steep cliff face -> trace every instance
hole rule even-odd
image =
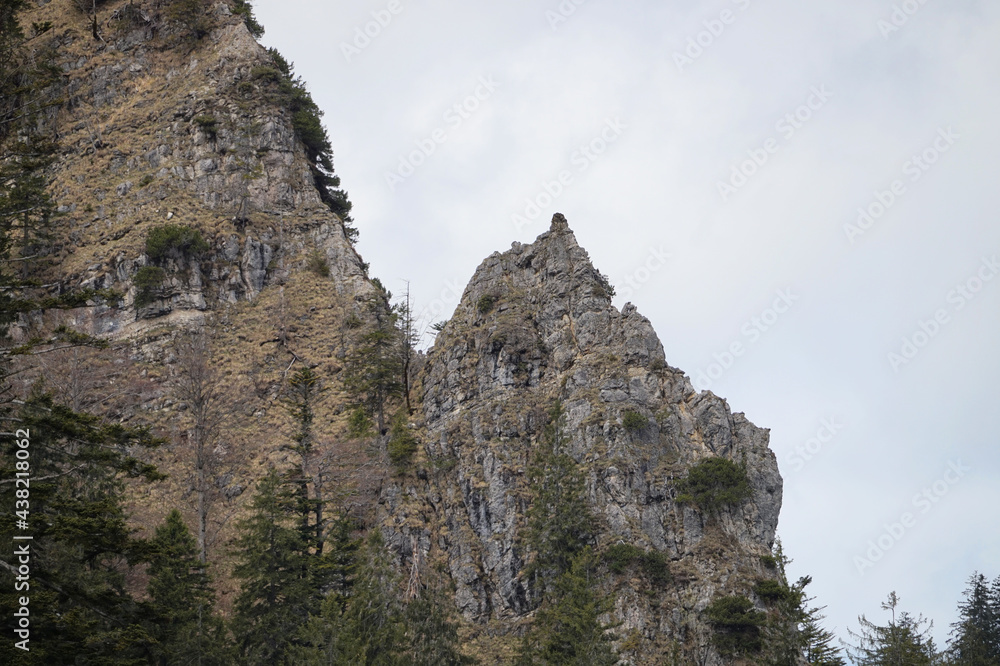
[[[649,322],[629,303],[620,312],[611,303],[607,283],[577,243],[563,216],[556,214],[550,230],[529,245],[514,244],[508,252],[490,255],[477,269],[455,313],[430,351],[422,378],[422,430],[429,473],[394,484],[383,493],[382,514],[393,541],[404,555],[443,560],[456,586],[456,604],[469,621],[511,629],[537,602],[522,573],[526,555],[523,539],[528,496],[525,471],[542,432],[546,408],[559,399],[565,412],[570,454],[586,473],[587,500],[601,521],[596,547],[621,542],[667,553],[674,581],[670,588],[651,596],[638,580],[616,580],[611,591],[616,598],[614,614],[619,636],[641,636],[633,655],[641,663],[660,663],[673,645],[705,655],[710,629],[699,614],[717,593],[748,592],[756,577],[768,577],[759,557],[771,552],[781,500],[781,481],[766,431],[753,425],[741,414],[732,414],[725,401],[708,392],[696,393],[684,373],[667,365],[664,350]],[[751,499],[714,517],[676,501],[676,483],[693,463],[714,455],[745,464],[753,490]],[[639,428],[631,411],[642,416]]]
[[[346,438],[345,400],[338,377],[353,341],[368,322],[367,301],[379,296],[350,240],[348,227],[324,202],[316,186],[315,163],[297,131],[279,61],[254,40],[241,17],[233,15],[227,2],[196,3],[190,16],[172,10],[182,3],[109,1],[96,3],[96,36],[88,3],[53,0],[37,3],[20,19],[29,34],[26,50],[51,53],[62,75],[49,91],[41,131],[59,144],[59,155],[50,170],[50,191],[58,208],[47,258],[51,263],[39,280],[57,292],[89,287],[111,289],[122,296],[121,302],[30,314],[11,330],[15,340],[24,340],[64,323],[113,343],[113,351],[47,356],[48,366],[20,375],[27,382],[42,372],[57,393],[84,377],[96,406],[129,423],[150,423],[168,442],[149,459],[170,477],[164,482],[134,489],[133,525],[149,532],[173,506],[181,509],[190,524],[195,524],[193,453],[185,432],[187,407],[173,392],[179,366],[172,342],[184,331],[205,331],[209,340],[216,380],[225,396],[226,421],[213,445],[209,486],[219,497],[209,516],[210,553],[225,610],[234,589],[226,547],[250,489],[268,466],[288,463],[291,422],[282,400],[292,364],[308,364],[323,376],[326,390],[315,405],[320,453],[336,459],[330,482],[339,485],[358,515],[365,515],[382,470],[372,468],[365,444]],[[201,253],[169,252],[154,258],[146,252],[149,234],[167,224],[197,230],[208,247]],[[142,268],[156,266],[163,278],[142,300],[135,280]]]
[[[302,264],[308,251],[320,253],[331,266],[331,283],[340,295],[371,294],[361,260],[347,239],[342,221],[321,201],[305,151],[293,127],[292,112],[283,103],[274,58],[252,37],[242,19],[231,14],[227,4],[197,5],[194,17],[173,16],[169,4],[102,3],[98,9],[99,40],[90,33],[89,19],[70,1],[53,1],[32,12],[31,21],[55,26],[31,40],[33,48],[53,48],[63,78],[54,93],[62,102],[48,120],[62,150],[52,190],[60,206],[60,238],[55,248],[61,280],[68,284],[114,289],[126,295],[122,308],[92,310],[83,317],[93,334],[129,338],[162,323],[202,319],[196,313],[255,298],[267,285],[286,280],[291,269]],[[166,279],[151,302],[135,308],[135,273],[150,262],[143,248],[149,229],[166,224],[195,226],[206,238],[211,249],[196,262],[178,255],[165,261]],[[196,39],[189,24],[195,21],[207,34]]]

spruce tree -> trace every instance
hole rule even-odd
[[[558,576],[538,611],[522,643],[518,662],[519,666],[576,664],[591,666],[611,666],[619,661],[612,649],[609,628],[600,621],[600,616],[612,610],[611,599],[596,589],[596,559],[588,546],[573,556],[569,568]]]
[[[353,585],[350,599],[344,613],[344,630],[337,639],[352,662],[372,666],[393,666],[404,663],[402,656],[405,646],[405,627],[399,575],[393,567],[380,532],[373,528],[366,541],[363,558]]]
[[[596,521],[586,499],[584,476],[575,461],[566,451],[568,440],[564,433],[565,417],[560,403],[556,401],[549,413],[549,422],[535,451],[527,475],[532,497],[526,516],[525,543],[529,551],[529,563],[525,571],[540,601],[540,607],[522,643],[519,659],[520,664],[614,664],[617,660],[610,646],[609,628],[600,622],[599,617],[610,610],[610,600],[596,589],[596,559],[589,544],[594,540]]]
[[[344,374],[344,387],[356,405],[363,408],[368,414],[375,417],[379,435],[387,432],[386,408],[389,401],[402,396],[403,388],[402,376],[403,362],[400,355],[400,332],[397,328],[398,314],[389,303],[392,294],[385,290],[377,280],[372,280],[380,291],[367,303],[374,323],[361,337],[352,353],[348,358]]]
[[[406,663],[415,666],[459,666],[479,663],[475,659],[462,654],[459,648],[459,639],[456,622],[452,618],[454,607],[449,597],[443,589],[437,586],[432,586],[423,590],[420,596],[407,603],[404,615],[404,621],[406,628]]]
[[[890,611],[891,616],[888,625],[879,625],[870,621],[862,614],[859,619],[860,631],[856,632],[849,629],[848,633],[857,644],[847,646],[847,653],[856,666],[931,666],[938,663],[939,655],[930,634],[931,624],[921,616],[914,617],[905,611],[897,615],[898,597],[893,591],[881,606],[883,610]]]
[[[152,632],[158,642],[155,651],[157,664],[172,666],[184,664],[221,665],[228,663],[224,633],[221,621],[213,613],[214,595],[204,563],[200,559],[197,541],[188,529],[179,511],[175,509],[170,512],[150,543],[151,551],[148,588],[154,622]]]
[[[69,663],[144,664],[149,662],[154,639],[147,633],[141,606],[126,589],[126,573],[148,559],[148,545],[128,527],[123,495],[125,479],[153,481],[163,477],[155,469],[132,455],[160,443],[148,431],[105,422],[93,416],[76,412],[55,403],[51,396],[36,390],[16,409],[7,410],[2,419],[17,436],[0,440],[0,489],[0,538],[30,551],[30,587],[15,590],[16,563],[5,555],[0,562],[0,604],[5,636],[15,637],[13,610],[20,595],[29,597],[31,618],[29,653],[15,648],[13,640],[0,641],[0,664],[58,664]],[[30,487],[14,487],[18,472],[30,474]],[[30,492],[30,499],[19,498],[17,490]],[[14,542],[13,536],[31,536],[30,540]]]
[[[323,470],[318,468],[314,459],[315,449],[315,437],[313,427],[315,402],[322,391],[317,374],[308,366],[295,371],[289,380],[292,395],[286,402],[296,425],[296,431],[293,436],[294,444],[290,447],[299,457],[298,463],[289,473],[288,478],[296,487],[300,527],[307,550],[318,555],[323,552],[324,524]]]
[[[549,412],[550,419],[543,436],[532,455],[532,461],[526,474],[532,495],[531,502],[526,514],[525,542],[533,558],[525,572],[542,590],[560,575],[570,570],[573,559],[594,539],[595,519],[586,499],[584,477],[577,464],[565,450],[567,439],[563,433],[564,419],[561,404],[557,402]]]
[[[361,553],[356,575],[351,584],[349,597],[330,594],[322,603],[322,612],[311,618],[300,630],[300,642],[304,644],[293,652],[297,663],[306,665],[333,664],[362,664],[368,666],[396,666],[408,663],[404,657],[406,649],[406,627],[400,591],[400,580],[387,555],[384,542],[378,530],[374,529],[369,534]]]
[[[788,582],[786,569],[791,560],[784,555],[782,544],[779,539],[773,547],[772,556],[776,571],[776,579],[760,579],[753,590],[767,607],[767,617],[763,629],[763,658],[769,666],[797,666],[803,662],[823,666],[845,666],[840,649],[834,645],[835,636],[820,625],[824,617],[820,614],[823,608],[809,607],[812,598],[807,597],[805,589],[812,581],[811,576],[804,576],[792,585]]]
[[[846,662],[841,655],[841,649],[834,644],[836,636],[821,625],[824,618],[822,614],[823,607],[814,607],[808,609],[801,628],[804,645],[804,654],[805,662],[813,666],[846,666]]]
[[[415,323],[411,305],[409,282],[407,282],[403,300],[396,307],[400,340],[401,374],[402,390],[408,415],[413,413],[410,397],[410,377],[413,371],[413,363],[415,356],[415,348],[420,338],[415,329]]]
[[[276,471],[272,469],[259,483],[257,492],[251,503],[251,514],[237,524],[238,536],[235,541],[236,564],[233,574],[242,581],[240,593],[235,601],[232,627],[241,664],[251,665],[291,664],[289,652],[299,628],[318,607],[321,599],[320,592],[314,584],[307,542],[297,523],[298,505],[294,492],[289,491]]]
[[[1000,590],[1000,577],[994,582],[992,592],[989,583],[983,574],[977,572],[970,577],[967,587],[963,594],[964,599],[958,606],[959,620],[952,625],[951,637],[949,641],[948,655],[954,664],[962,666],[994,666],[1000,663],[1000,600],[995,597],[996,592]]]
[[[297,631],[295,644],[290,649],[290,662],[304,666],[353,663],[349,657],[354,654],[350,645],[340,639],[345,623],[345,610],[349,601],[359,557],[359,542],[352,535],[356,525],[349,517],[343,516],[333,522],[326,538],[326,548],[321,558],[316,559],[313,565],[321,571],[318,577],[326,582],[321,591],[325,595],[319,607]]]

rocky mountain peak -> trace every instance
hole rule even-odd
[[[495,380],[496,388],[523,386],[532,387],[576,365],[584,366],[598,356],[620,352],[623,367],[665,367],[664,350],[650,323],[629,303],[620,311],[610,303],[614,291],[606,278],[592,264],[586,250],[580,247],[564,216],[558,213],[553,216],[551,228],[530,244],[513,243],[508,252],[492,254],[479,266],[464,293],[453,319],[448,323],[430,355],[455,354],[454,344],[460,336],[477,351],[496,358],[496,365],[489,374]]]
[[[619,311],[611,302],[613,289],[577,242],[563,214],[555,214],[550,229],[530,244],[514,243],[509,251],[492,253],[476,270],[452,319],[444,327],[430,352],[421,375],[424,449],[434,468],[447,471],[426,476],[423,482],[398,481],[383,492],[382,523],[404,560],[440,548],[456,585],[456,602],[467,620],[515,622],[533,609],[533,592],[522,576],[526,555],[522,533],[530,494],[525,473],[545,427],[547,409],[559,401],[565,417],[565,449],[586,474],[588,501],[601,523],[594,547],[621,542],[665,553],[678,579],[677,604],[655,605],[640,588],[624,585],[617,589],[615,620],[651,639],[667,635],[682,643],[711,631],[698,617],[711,598],[727,590],[746,590],[752,577],[762,575],[760,556],[771,552],[781,500],[781,481],[773,453],[767,448],[767,434],[710,392],[696,393],[686,375],[666,363],[663,347],[649,321],[628,303]],[[694,463],[709,457],[725,457],[743,465],[754,491],[751,500],[712,516],[677,500],[676,483]]]

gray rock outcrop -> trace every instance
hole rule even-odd
[[[611,304],[611,287],[591,263],[562,216],[556,214],[550,229],[529,246],[516,243],[508,252],[491,254],[477,269],[452,319],[445,325],[428,355],[422,378],[423,444],[432,473],[392,485],[383,492],[382,517],[390,541],[408,561],[440,548],[456,588],[456,605],[467,620],[515,627],[538,603],[522,574],[526,556],[522,533],[529,495],[524,474],[546,421],[546,410],[558,399],[565,413],[569,453],[586,473],[587,500],[601,522],[596,547],[623,542],[668,555],[674,582],[670,589],[652,597],[628,581],[614,588],[619,636],[636,632],[645,639],[642,651],[655,664],[657,645],[675,644],[710,655],[705,663],[720,663],[708,647],[710,630],[700,613],[717,593],[749,592],[755,576],[766,576],[760,557],[771,553],[781,501],[782,483],[766,430],[756,427],[711,392],[695,393],[687,376],[667,364],[664,350],[649,321],[628,303],[620,311]],[[753,490],[751,499],[710,516],[676,500],[676,483],[693,463],[714,455],[745,464]],[[646,424],[636,426],[636,413]]]

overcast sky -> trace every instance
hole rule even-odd
[[[292,60],[325,114],[338,172],[354,204],[361,254],[390,290],[399,294],[406,279],[426,324],[449,318],[468,279],[485,256],[546,231],[552,212],[563,212],[596,266],[617,286],[616,306],[631,300],[653,323],[673,364],[770,432],[785,484],[779,531],[796,576],[813,575],[810,591],[828,608],[828,626],[843,636],[861,612],[882,623],[879,603],[894,589],[903,609],[935,618],[935,636],[943,644],[966,578],[974,571],[1000,576],[1000,378],[1000,223],[1000,3],[988,0],[736,0],[644,2],[509,0],[505,2],[256,0],[256,12],[267,31],[262,41]]]

